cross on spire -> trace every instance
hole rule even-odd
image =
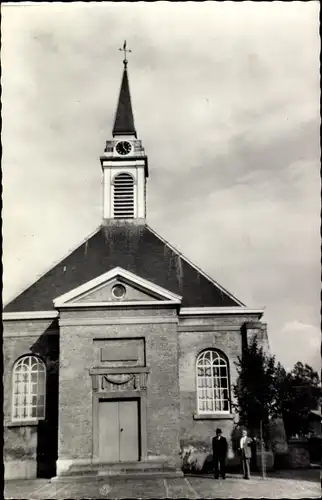
[[[128,51],[129,53],[133,52],[129,49],[127,49],[127,43],[125,39],[123,46],[123,47],[118,49],[119,51],[123,51],[124,53],[124,58],[123,63],[126,70],[127,64],[128,62],[126,56]]]

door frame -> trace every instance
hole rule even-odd
[[[96,461],[100,461],[99,456],[99,404],[100,400],[118,401],[127,400],[136,400],[138,403],[138,419],[139,427],[138,431],[139,437],[138,447],[139,451],[139,461],[145,460],[147,457],[147,400],[145,391],[113,391],[109,392],[93,392],[93,424],[92,441],[93,459]]]

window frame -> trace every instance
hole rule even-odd
[[[46,364],[39,356],[32,354],[28,354],[22,356],[15,361],[12,370],[12,386],[11,417],[11,422],[13,423],[36,422],[40,420],[45,420],[46,416],[46,393],[47,373]],[[17,402],[16,398],[17,394],[26,394],[26,404],[16,404]],[[21,384],[23,388],[27,387],[27,390],[23,393],[16,392],[17,388],[17,384]],[[37,400],[36,404],[32,404],[32,398],[36,397],[37,399],[43,395],[43,402],[41,405]],[[18,412],[18,407],[27,414],[23,417],[20,413],[17,417],[16,415]],[[25,381],[21,380],[21,374],[24,374],[28,378]],[[39,374],[43,372],[43,380],[39,382]],[[33,408],[36,408],[36,416],[32,416]],[[36,381],[32,381],[32,375],[36,375]],[[27,368],[18,370],[16,370],[24,365]],[[33,385],[36,385],[36,392],[33,392]],[[39,409],[42,408],[42,412],[39,416]],[[24,364],[28,361],[28,365]]]
[[[217,415],[221,415],[224,417],[231,414],[231,399],[230,376],[229,362],[227,357],[221,350],[214,348],[208,348],[202,350],[197,356],[195,365],[196,387],[196,391],[197,415],[206,416]],[[212,401],[212,410],[205,409],[201,409],[201,390],[205,390],[209,389],[213,392],[216,386],[219,392],[225,388],[227,391],[227,398],[217,398],[213,395],[212,399],[206,397],[203,401]],[[198,374],[198,368],[207,368],[211,370],[211,375],[206,377],[211,379],[211,386],[199,387],[199,380],[202,376]],[[214,372],[215,363],[214,362],[214,354],[216,355],[216,359],[220,359],[220,364],[217,365],[219,369],[225,367],[226,371],[226,376],[219,376],[220,383],[218,388],[214,383],[214,379],[218,379],[218,376]],[[227,401],[228,405],[228,410],[217,410],[218,401]],[[211,353],[210,357],[211,363],[208,364],[199,362],[205,359],[207,353]],[[222,387],[221,382],[224,377],[227,381],[227,387]],[[205,374],[202,378],[206,378]]]

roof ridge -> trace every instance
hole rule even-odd
[[[65,255],[57,260],[48,267],[45,271],[41,273],[30,283],[19,292],[12,297],[4,306],[3,304],[3,310],[9,305],[32,286],[38,282],[42,278],[50,271],[58,265],[83,244],[87,241],[93,236],[101,230],[102,224],[101,224],[85,238],[71,249],[67,251]]]
[[[238,299],[221,285],[212,278],[206,273],[198,266],[195,264],[172,245],[166,240],[162,237],[154,230],[147,224],[146,225],[147,229],[149,230],[157,237],[167,246],[173,251],[176,253],[195,269],[203,276],[214,285],[216,286],[233,300],[237,302],[240,306],[244,307],[248,307]]]

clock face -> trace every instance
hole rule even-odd
[[[132,148],[131,143],[127,141],[121,141],[116,144],[116,152],[121,155],[126,155],[130,153]]]

